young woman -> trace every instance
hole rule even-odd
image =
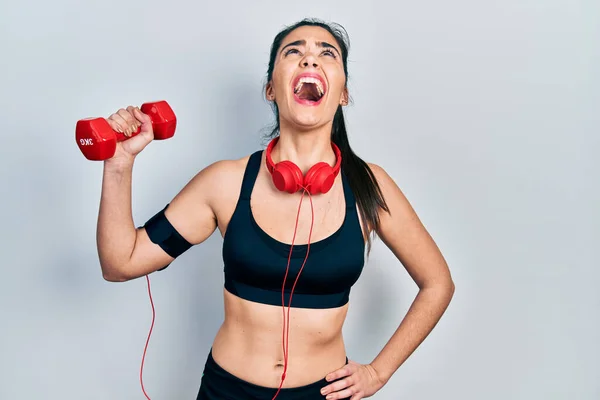
[[[113,128],[129,135],[141,126],[142,133],[119,144],[115,157],[105,161],[98,225],[98,249],[104,279],[123,282],[163,269],[189,247],[203,242],[218,228],[223,237],[225,318],[208,355],[197,399],[363,399],[376,393],[433,329],[453,297],[454,285],[444,258],[397,185],[380,166],[362,161],[349,146],[342,109],[348,103],[347,72],[348,42],[342,27],[313,20],[304,20],[278,33],[272,44],[265,95],[273,105],[277,122],[269,147],[237,160],[221,160],[201,170],[173,199],[141,228],[135,229],[131,208],[131,174],[135,157],[154,138],[149,117],[133,106],[121,109],[108,119]],[[359,279],[364,263],[364,254],[375,234],[381,238],[411,275],[420,289],[409,311],[390,340],[371,363],[363,365],[347,359],[342,333],[351,286]]]

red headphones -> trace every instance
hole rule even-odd
[[[336,157],[336,164],[332,167],[324,162],[320,162],[311,167],[304,177],[299,167],[288,159],[274,164],[271,156],[271,152],[280,137],[275,137],[268,145],[266,149],[266,161],[269,172],[271,173],[274,184],[280,191],[284,191],[293,194],[304,187],[311,195],[321,193],[325,193],[329,191],[333,185],[335,179],[339,173],[341,165],[341,153],[338,147],[332,141],[331,144]]]

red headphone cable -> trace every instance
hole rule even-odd
[[[143,354],[140,371],[140,381],[142,389],[146,399],[150,400],[150,398],[146,392],[144,387],[143,380],[142,375],[143,377],[143,369],[145,357],[149,342],[152,332],[155,320],[155,310],[151,292],[150,285],[150,281],[148,275],[146,275],[147,284],[150,301],[152,308],[152,321],[149,333],[146,342]]]
[[[310,248],[310,240],[314,223],[314,211],[311,194],[307,189],[303,187],[303,192],[301,197],[297,215],[293,238],[288,257],[288,261],[282,287],[282,298],[283,320],[283,344],[284,364],[284,368],[280,385],[272,400],[275,400],[282,388],[286,376],[288,363],[289,347],[289,318],[293,293],[301,273],[304,267],[308,257]],[[286,323],[284,292],[285,285],[289,271],[289,267],[291,262],[291,257],[295,240],[299,220],[299,216],[303,199],[305,193],[308,193],[310,201],[312,218],[307,247],[307,251],[302,265],[297,275],[291,290],[288,306],[287,321]]]

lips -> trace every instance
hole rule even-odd
[[[297,76],[293,81],[292,86],[292,90],[294,94],[294,98],[298,103],[306,105],[319,105],[327,91],[327,86],[323,77],[316,73],[304,73]],[[310,87],[304,87],[304,85],[313,85]]]

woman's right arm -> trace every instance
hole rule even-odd
[[[158,245],[152,242],[144,227],[136,228],[133,220],[131,191],[132,173],[135,157],[153,138],[152,128],[148,117],[136,108],[130,107],[126,110],[120,110],[108,119],[109,123],[113,128],[129,135],[141,124],[141,133],[134,137],[119,143],[114,157],[104,162],[102,188],[97,229],[97,247],[102,273],[105,280],[116,282],[123,282],[146,275],[164,267],[175,260]],[[201,243],[215,231],[217,224],[209,196],[214,190],[214,170],[218,168],[218,162],[199,172],[175,197],[165,211],[165,216],[178,233],[192,245]]]

